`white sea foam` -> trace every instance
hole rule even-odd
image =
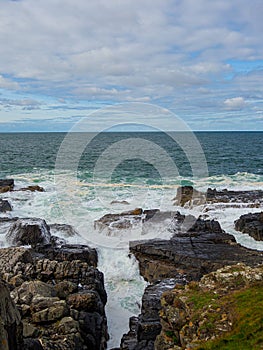
[[[108,295],[108,303],[106,308],[111,339],[109,343],[109,348],[119,346],[121,335],[128,331],[128,320],[131,315],[138,314],[142,295],[146,284],[139,275],[138,265],[135,259],[128,256],[127,240],[153,238],[157,236],[161,238],[169,238],[170,233],[160,225],[155,225],[154,230],[143,236],[140,226],[129,232],[116,233],[115,236],[108,236],[107,231],[99,233],[94,230],[93,222],[107,213],[117,213],[138,207],[146,209],[158,208],[164,211],[173,210],[178,210],[182,213],[190,213],[197,216],[203,213],[204,206],[186,209],[173,206],[173,199],[177,188],[183,179],[179,177],[165,182],[165,186],[149,186],[145,183],[140,183],[124,186],[113,184],[97,184],[77,182],[77,191],[72,190],[76,186],[69,182],[65,184],[65,195],[62,199],[56,192],[53,173],[49,171],[40,171],[30,174],[14,175],[16,188],[25,187],[34,183],[45,188],[46,192],[9,192],[1,196],[10,200],[13,206],[12,217],[37,217],[45,219],[49,223],[66,223],[72,225],[81,234],[67,239],[72,243],[87,243],[97,248],[99,253],[99,269],[105,273],[105,283]],[[196,189],[205,190],[209,187],[221,189],[234,189],[238,190],[263,189],[263,176],[246,173],[238,173],[231,176],[213,176],[203,179],[189,179]],[[248,235],[239,233],[234,230],[234,222],[240,215],[250,212],[257,212],[263,208],[233,208],[227,206],[211,205],[206,215],[219,221],[223,229],[235,236],[238,242],[245,246],[263,251],[263,242],[257,242]],[[71,205],[70,220],[60,208],[64,205]],[[106,248],[111,246],[114,238],[121,249]],[[129,204],[118,203],[113,205],[111,200],[126,200]],[[6,228],[0,234],[0,240],[5,246],[4,235]]]

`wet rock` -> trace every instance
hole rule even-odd
[[[175,198],[172,200],[176,201],[174,203],[175,205],[179,205],[183,207],[187,204],[192,206],[192,204],[197,205],[204,204],[206,200],[205,195],[204,193],[200,192],[193,188],[193,186],[182,186],[177,189],[177,193]]]
[[[214,221],[198,219],[192,227],[186,232],[179,231],[169,240],[156,240],[130,242],[130,250],[138,260],[141,274],[148,282],[154,282],[166,278],[172,277],[178,272],[185,274],[188,280],[197,280],[205,274],[224,266],[243,262],[252,266],[262,261],[263,253],[243,247],[236,243],[234,236],[226,233],[222,230],[218,222]]]
[[[96,249],[86,246],[77,244],[73,245],[67,244],[57,247],[51,244],[43,246],[40,245],[35,247],[33,251],[38,253],[43,256],[51,260],[55,260],[60,262],[64,261],[68,261],[79,260],[83,262],[87,262],[90,265],[96,267],[98,261],[98,257]]]
[[[11,211],[12,209],[12,208],[10,204],[7,200],[0,199],[0,212],[5,213],[3,212]]]
[[[142,221],[143,210],[141,208],[137,208],[135,209],[130,211],[124,212],[117,214],[107,214],[102,217],[94,222],[94,228],[100,230],[98,231],[102,231],[105,229],[109,230],[120,229],[129,229],[133,227],[135,225]]]
[[[55,234],[62,233],[66,238],[69,237],[77,236],[79,235],[77,231],[75,230],[73,226],[66,224],[50,224],[49,227],[50,227],[50,231],[52,235],[57,235]]]
[[[217,203],[222,202],[227,203],[231,202],[238,203],[255,203],[253,204],[262,203],[263,201],[263,191],[261,190],[239,191],[230,191],[226,189],[224,190],[219,191],[215,189],[208,188],[206,195],[207,202],[212,203]]]
[[[4,350],[22,350],[23,343],[21,317],[15,305],[10,296],[10,293],[7,284],[0,280],[0,348]]]
[[[14,186],[14,180],[12,179],[0,179],[0,193],[3,193],[13,190]]]
[[[161,326],[159,312],[161,308],[161,304],[160,300],[163,293],[168,290],[173,289],[176,284],[180,284],[184,285],[186,282],[184,275],[177,274],[176,278],[170,279],[166,279],[160,282],[147,286],[144,293],[142,300],[142,305],[141,314],[137,317],[132,317],[129,324],[130,328],[129,332],[122,337],[120,349],[125,350],[134,350],[145,349],[154,350],[154,342],[157,336],[161,331]]]
[[[32,219],[19,219],[12,224],[6,236],[7,241],[11,244],[19,246],[20,245],[30,245],[35,246],[38,244],[48,244],[50,240],[51,236],[50,232],[49,227],[46,222],[42,219],[30,218]]]
[[[252,237],[256,240],[259,241],[263,240],[263,212],[258,212],[260,213],[251,213],[240,216],[240,218],[239,219],[235,221],[235,229],[238,231],[249,234]]]
[[[24,188],[20,188],[19,191],[27,191],[36,192],[34,191],[40,192],[44,192],[44,188],[37,185],[30,185],[32,186],[28,186]]]

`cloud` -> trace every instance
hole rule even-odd
[[[233,98],[225,99],[224,104],[225,109],[230,110],[240,110],[246,107],[246,103],[243,97],[235,97]]]
[[[1,75],[0,76],[0,89],[6,89],[10,90],[19,89],[19,84],[16,82],[9,79],[5,78]]]
[[[6,99],[14,100],[8,107],[28,111],[44,107],[33,103],[17,104],[14,101],[31,99],[46,101],[46,108],[51,111],[55,108],[49,100],[53,97],[57,101],[65,101],[63,108],[73,109],[77,101],[86,100],[106,104],[127,101],[143,101],[156,103],[182,112],[187,116],[194,111],[200,113],[221,113],[223,109],[237,111],[245,107],[251,98],[255,106],[263,96],[262,71],[263,43],[260,34],[263,30],[262,18],[263,6],[262,0],[253,0],[253,6],[248,6],[246,0],[220,1],[198,0],[157,0],[153,3],[149,0],[131,0],[119,1],[107,0],[93,1],[79,0],[75,3],[71,0],[24,0],[22,1],[1,1],[0,26],[0,45],[1,49],[0,66],[0,88],[7,90],[16,90],[23,93],[23,97],[4,95]],[[237,61],[247,63],[249,73],[234,69]],[[231,96],[243,96],[244,101],[237,100]],[[257,67],[253,65],[257,61]]]

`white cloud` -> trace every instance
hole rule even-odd
[[[243,97],[235,97],[233,98],[225,99],[224,104],[225,109],[230,110],[238,110],[242,109],[246,107],[246,102]]]

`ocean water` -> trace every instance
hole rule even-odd
[[[45,188],[45,192],[12,192],[1,194],[1,198],[9,198],[14,210],[8,215],[23,217],[42,217],[49,223],[67,223],[74,226],[81,235],[70,238],[73,243],[86,243],[96,247],[99,253],[99,269],[105,273],[105,282],[108,295],[107,313],[110,334],[109,349],[119,345],[121,335],[127,331],[129,317],[139,313],[141,297],[146,284],[140,276],[136,260],[128,255],[128,242],[134,239],[169,238],[170,234],[163,225],[155,225],[150,232],[142,233],[140,226],[130,231],[98,231],[94,229],[94,221],[107,213],[116,213],[140,207],[145,209],[178,210],[198,216],[205,212],[211,218],[217,219],[226,231],[235,235],[238,242],[250,248],[263,250],[263,242],[257,242],[248,235],[239,233],[234,230],[234,222],[241,214],[263,210],[258,208],[246,208],[245,204],[239,208],[234,208],[228,205],[211,205],[208,209],[204,206],[183,209],[175,206],[173,200],[179,185],[192,184],[196,189],[204,191],[208,188],[245,190],[250,189],[263,189],[263,132],[200,132],[193,135],[189,133],[169,134],[155,132],[151,133],[110,133],[90,134],[76,133],[67,140],[65,133],[42,133],[0,134],[0,178],[11,177],[15,179],[16,189],[29,185],[36,184]],[[0,244],[5,245],[4,232],[0,232]]]

